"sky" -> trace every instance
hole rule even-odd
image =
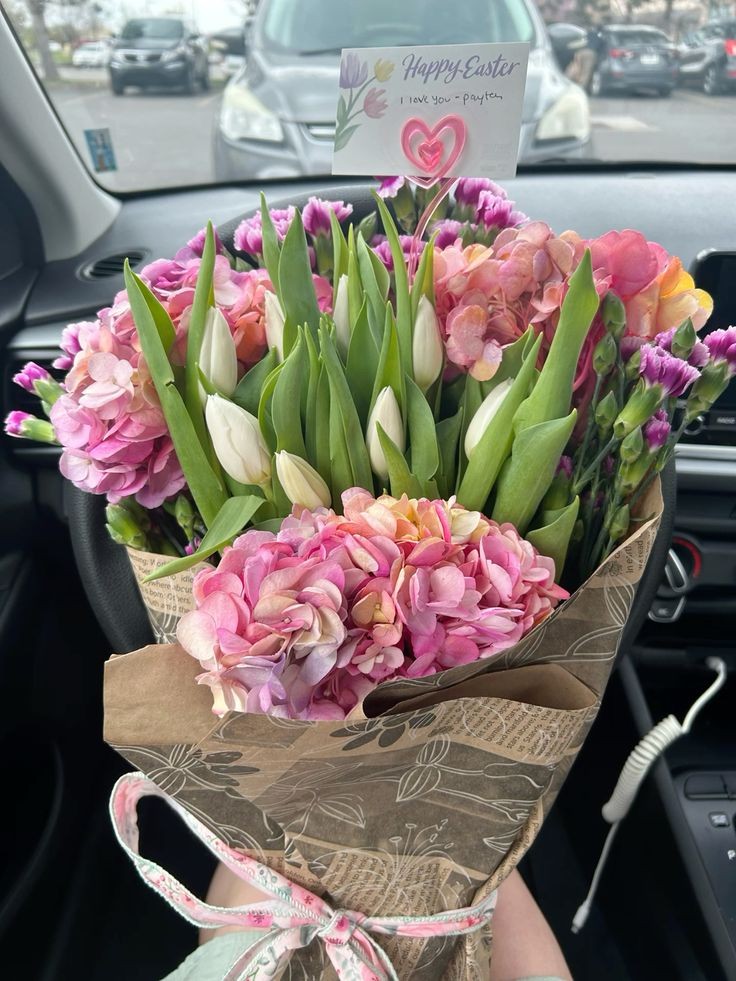
[[[118,32],[130,17],[166,15],[179,16],[193,23],[202,33],[209,33],[227,28],[240,26],[244,19],[245,0],[119,0],[113,4],[105,4],[105,14],[109,11],[110,17],[101,16],[103,21],[110,20],[110,27]]]

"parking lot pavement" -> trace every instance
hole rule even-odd
[[[213,181],[212,136],[220,102],[221,82],[208,91],[189,96],[172,91],[141,92],[132,88],[125,96],[114,96],[109,89],[105,70],[64,70],[64,80],[49,90],[60,116],[87,164],[91,161],[83,130],[90,128],[109,128],[118,167],[117,172],[100,175],[101,183],[113,190],[125,191],[207,183]],[[677,161],[733,164],[736,160],[736,95],[709,97],[696,91],[676,90],[670,98],[657,98],[645,95],[592,99],[590,107],[593,127],[592,156],[603,161]]]

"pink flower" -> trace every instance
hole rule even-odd
[[[255,269],[244,274],[240,284],[240,293],[234,304],[225,312],[235,343],[238,360],[247,368],[261,359],[266,352],[265,315],[265,293],[274,290],[266,269]]]
[[[370,88],[365,97],[363,107],[364,111],[369,118],[377,119],[382,117],[388,107],[388,102],[383,98],[386,90],[379,88]]]
[[[446,322],[447,340],[446,348],[449,359],[456,365],[468,369],[473,378],[482,381],[492,378],[500,365],[503,351],[501,342],[493,337],[489,327],[489,319],[486,306],[468,302],[469,294],[463,300],[449,315]]]
[[[506,198],[506,191],[499,185],[487,178],[460,178],[453,192],[455,200],[459,205],[466,205],[474,208],[478,207],[482,192],[489,192],[500,198]]]
[[[51,376],[48,371],[39,365],[33,362],[28,362],[22,369],[13,376],[13,382],[21,387],[29,393],[35,393],[35,383],[38,381],[52,381]]]
[[[63,329],[62,336],[60,344],[63,354],[54,360],[53,365],[57,369],[66,371],[72,366],[75,355],[79,352],[80,348],[79,334],[82,328],[88,328],[95,325],[90,322],[82,322],[69,325]]]
[[[508,525],[501,526],[450,501],[384,497],[375,500],[368,491],[356,488],[343,495],[344,516],[323,508],[313,512],[296,507],[277,534],[249,530],[226,549],[218,567],[202,570],[193,584],[197,609],[183,618],[178,629],[181,645],[203,664],[199,681],[212,687],[216,715],[229,710],[267,713],[289,718],[342,719],[381,681],[401,675],[417,677],[492,655],[510,646],[545,617],[567,594],[554,583],[554,563],[540,555]]]
[[[245,252],[255,256],[261,255],[263,248],[261,214],[257,212],[251,217],[243,220],[234,233],[233,242],[235,250]],[[283,240],[294,217],[295,209],[291,206],[286,209],[271,209],[269,213],[279,240]]]
[[[13,410],[7,416],[4,423],[4,430],[7,435],[15,437],[23,437],[28,422],[35,418],[32,414],[19,410]]]
[[[405,184],[405,178],[401,176],[376,177],[380,182],[377,192],[380,197],[384,199],[390,199],[396,196],[401,189]]]
[[[302,212],[302,218],[306,232],[313,237],[319,235],[329,236],[331,232],[331,223],[330,214],[334,213],[338,222],[342,223],[351,215],[353,210],[352,205],[346,204],[342,201],[328,201],[311,196]]]
[[[371,244],[374,251],[389,271],[392,272],[394,267],[393,260],[389,244],[385,236],[378,235],[373,237]],[[414,241],[413,237],[408,235],[400,235],[400,241],[405,259],[407,262]],[[421,256],[426,243],[420,240],[416,255]]]
[[[662,408],[656,412],[644,426],[644,437],[648,448],[651,453],[656,452],[664,446],[670,434],[671,426],[666,412]]]
[[[736,326],[731,326],[727,328],[715,330],[706,335],[704,343],[708,350],[711,358],[715,364],[726,363],[729,376],[736,376]]]
[[[680,397],[699,376],[699,370],[661,348],[650,344],[645,344],[639,349],[641,358],[639,371],[646,384],[650,386],[659,386],[663,389],[665,397]]]

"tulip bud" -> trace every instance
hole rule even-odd
[[[276,349],[280,363],[284,360],[283,341],[285,322],[285,316],[280,302],[275,293],[266,290],[265,297],[265,327],[267,343],[269,350]]]
[[[208,429],[218,461],[229,476],[240,483],[260,485],[269,480],[271,472],[271,455],[261,433],[258,420],[246,410],[224,398],[214,395],[207,398],[205,416]]]
[[[432,385],[439,375],[442,369],[444,361],[444,347],[440,331],[438,319],[434,307],[426,296],[422,295],[419,300],[414,330],[412,348],[414,378],[418,386],[425,391]]]
[[[379,392],[369,418],[366,433],[366,442],[373,471],[382,480],[387,480],[389,475],[387,462],[380,441],[377,429],[377,423],[401,452],[405,449],[404,425],[397,399],[391,387],[387,386]]]
[[[349,314],[348,293],[348,275],[342,274],[339,279],[335,297],[333,315],[336,331],[336,339],[338,350],[344,362],[346,362],[351,338],[351,327]]]
[[[508,379],[495,386],[482,403],[471,420],[466,433],[464,446],[466,457],[470,460],[477,445],[480,441],[493,418],[496,414],[513,384],[514,379]]]
[[[614,292],[608,292],[603,301],[602,308],[602,320],[607,331],[616,339],[620,339],[626,327],[626,314],[624,306],[619,297]]]
[[[300,457],[285,451],[280,451],[275,456],[276,470],[279,481],[286,495],[293,504],[301,505],[312,511],[321,507],[329,507],[331,503],[331,495],[326,483],[317,471],[306,461]]]
[[[199,367],[206,379],[222,394],[229,396],[235,391],[238,379],[238,365],[235,344],[226,319],[219,309],[213,307],[208,310],[199,358]],[[203,405],[206,400],[207,394],[200,384],[200,395]]]
[[[606,333],[596,346],[593,353],[593,367],[597,375],[605,376],[616,362],[618,351],[617,343],[612,334]]]

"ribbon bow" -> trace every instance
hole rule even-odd
[[[422,917],[369,917],[359,912],[334,910],[321,898],[253,859],[232,849],[218,838],[201,822],[140,772],[122,776],[114,787],[110,802],[110,812],[117,839],[146,883],[163,897],[178,913],[195,926],[207,929],[228,925],[264,931],[264,936],[249,946],[228,971],[222,981],[268,981],[295,950],[306,947],[317,937],[321,940],[339,978],[360,981],[400,981],[387,954],[371,934],[404,936],[416,938],[466,934],[478,930],[490,921],[496,902],[495,890],[476,906]],[[140,855],[137,816],[137,801],[146,796],[155,796],[165,800],[209,850],[239,878],[272,897],[267,901],[236,908],[214,907],[200,900],[160,866]]]

